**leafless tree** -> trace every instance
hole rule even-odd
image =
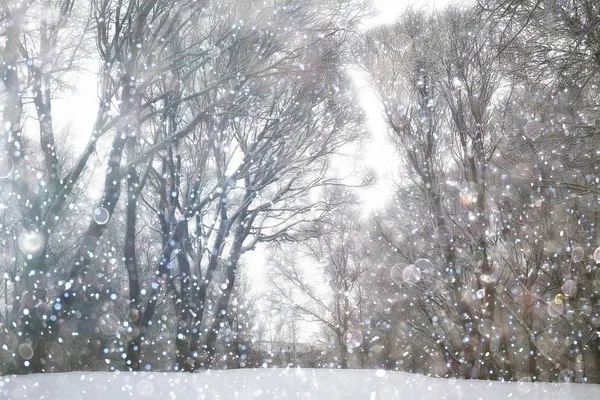
[[[321,235],[309,242],[305,242],[298,255],[284,256],[285,249],[273,260],[270,275],[273,291],[278,301],[307,318],[320,324],[334,335],[339,356],[338,361],[340,368],[348,368],[350,364],[350,357],[353,352],[359,352],[359,360],[365,361],[361,354],[366,351],[362,346],[367,335],[362,313],[365,297],[362,286],[368,270],[367,249],[361,241],[361,233],[357,214],[347,210],[338,212],[319,227]],[[317,265],[312,268],[304,265],[297,257],[304,253],[305,264]],[[325,281],[319,283],[319,277]]]

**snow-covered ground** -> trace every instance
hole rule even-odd
[[[565,400],[572,399],[600,399],[600,385],[536,383],[511,383],[436,379],[407,373],[363,370],[265,369],[255,370],[205,371],[195,374],[165,373],[89,373],[79,372],[22,376],[6,376],[0,378],[0,399],[47,399],[90,400],[95,399],[112,400],[149,398],[154,399],[319,399],[369,400],[418,399],[530,399],[534,400],[547,399]]]

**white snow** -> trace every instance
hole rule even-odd
[[[415,374],[369,370],[273,369],[214,371],[204,371],[195,374],[146,372],[140,373],[123,372],[119,373],[99,372],[90,373],[80,372],[0,377],[0,398],[13,400],[22,399],[58,399],[79,400],[106,399],[110,400],[133,399],[275,399],[342,399],[346,400],[441,399],[483,399],[487,400],[506,399],[558,399],[562,400],[579,399],[591,400],[600,398],[600,385],[559,383],[514,383],[431,378]]]

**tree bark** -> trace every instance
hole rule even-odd
[[[226,316],[234,286],[238,262],[242,252],[243,243],[245,238],[248,234],[248,227],[241,222],[246,220],[246,212],[244,210],[238,219],[238,224],[234,233],[234,240],[231,252],[226,267],[226,286],[218,302],[214,319],[207,336],[204,348],[205,352],[204,361],[204,367],[210,367],[214,359],[215,354],[216,342],[220,328]]]

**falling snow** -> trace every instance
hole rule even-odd
[[[301,0],[233,1],[97,0],[91,2],[6,0],[0,15],[0,392],[9,399],[32,398],[345,398],[349,399],[454,398],[597,398],[600,379],[600,78],[600,5],[592,1],[547,1],[482,0],[453,6],[451,1],[396,2],[385,0]]]

